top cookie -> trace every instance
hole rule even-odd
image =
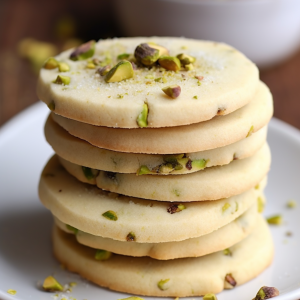
[[[245,105],[252,100],[258,85],[258,69],[245,56],[236,50],[224,44],[181,38],[170,38],[152,37],[150,38],[124,38],[98,41],[93,47],[93,43],[86,45],[78,59],[74,61],[74,49],[63,52],[54,59],[49,61],[41,70],[37,88],[38,97],[50,107],[56,113],[68,118],[95,125],[126,128],[151,127],[161,127],[187,125],[208,120],[219,114],[227,114]],[[143,65],[144,60],[134,58],[136,47],[144,42],[152,49],[159,45],[165,48],[158,53],[169,54],[162,57],[150,66]],[[161,89],[172,85],[178,85],[182,91],[176,99],[167,96]],[[97,71],[106,66],[113,67],[125,58],[129,61],[134,61],[133,68],[131,63],[121,63],[113,74],[101,76],[106,70]],[[183,57],[176,58],[180,54],[186,54],[192,57],[185,61]],[[128,78],[123,80],[114,82],[105,82],[123,79]],[[190,62],[187,67],[186,62]]]

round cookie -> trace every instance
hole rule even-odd
[[[163,261],[146,257],[138,258],[113,254],[108,260],[100,261],[95,260],[95,249],[80,245],[73,236],[55,228],[53,234],[54,253],[56,257],[66,268],[99,285],[114,290],[131,294],[166,297],[174,297],[199,296],[208,293],[219,293],[225,288],[232,288],[228,281],[233,284],[240,285],[254,278],[270,265],[274,252],[271,234],[265,221],[260,217],[253,232],[243,240],[230,248],[232,256],[224,255],[223,251],[196,258],[185,258]]]
[[[59,220],[80,230],[94,235],[111,238],[116,240],[125,241],[130,239],[133,234],[137,242],[144,243],[154,243],[174,241],[178,241],[207,234],[231,222],[241,215],[255,203],[264,187],[264,183],[260,184],[259,190],[251,189],[239,195],[216,201],[191,202],[183,204],[139,199],[106,192],[94,186],[82,183],[72,176],[68,174],[58,162],[57,157],[53,156],[44,169],[39,183],[39,194],[41,201]],[[114,214],[117,218],[113,218]]]
[[[111,128],[95,126],[68,119],[55,114],[51,114],[54,120],[72,135],[82,139],[97,147],[122,152],[156,154],[186,153],[202,151],[222,147],[231,144],[243,139],[253,133],[257,131],[268,123],[273,113],[273,104],[272,97],[267,87],[260,82],[257,93],[249,104],[230,114],[225,116],[219,116],[208,121],[191,125],[157,129],[153,128],[133,129],[129,129]]]
[[[252,188],[264,178],[269,170],[271,161],[270,150],[266,142],[263,147],[252,156],[241,160],[234,160],[229,164],[222,166],[212,167],[189,174],[160,176],[128,174],[99,171],[93,170],[97,172],[89,175],[84,172],[86,169],[78,165],[73,164],[63,159],[59,159],[61,163],[71,175],[75,176],[79,180],[86,183],[95,184],[101,189],[129,196],[160,201],[179,201],[184,202],[214,200],[225,198],[242,193]]]
[[[170,156],[157,155],[153,154],[138,154],[112,151],[96,147],[85,141],[71,135],[56,123],[49,117],[45,125],[45,135],[48,142],[59,156],[75,164],[87,167],[106,171],[122,173],[135,173],[143,166],[147,166],[148,169],[151,170],[166,163]],[[247,138],[227,146],[210,150],[185,154],[186,157],[193,161],[197,160],[201,161],[205,160],[205,167],[229,164],[234,159],[242,159],[252,155],[262,146],[266,139],[267,129],[266,126]],[[172,170],[170,174],[182,174],[194,172],[199,169],[191,166],[190,171],[185,164],[181,170]],[[151,174],[159,174],[154,172]]]
[[[85,232],[79,231],[76,232],[76,238],[79,243],[92,248],[104,250],[118,254],[137,257],[148,256],[155,259],[166,260],[187,257],[198,257],[226,249],[239,242],[251,233],[256,224],[258,216],[257,203],[251,207],[243,214],[235,220],[213,232],[203,236],[176,242],[156,243],[130,243],[126,241],[119,241],[89,234]],[[56,225],[63,231],[74,234],[74,231],[70,230],[66,224],[54,217]]]
[[[160,127],[184,125],[200,122],[213,118],[216,114],[227,114],[247,104],[253,97],[259,81],[257,67],[242,54],[231,47],[220,43],[168,37],[153,37],[151,38],[124,38],[99,41],[95,47],[95,53],[90,59],[73,61],[69,58],[74,49],[66,51],[55,57],[60,62],[68,63],[69,70],[61,73],[58,68],[50,69],[41,68],[37,89],[38,97],[57,113],[68,118],[91,124],[111,127],[138,128],[137,119],[146,102],[149,110],[148,121],[148,127]],[[97,63],[93,64],[92,59],[99,60],[100,67],[107,65],[113,66],[121,61],[116,58],[121,54],[127,53],[132,55],[139,44],[153,42],[167,48],[171,57],[183,53],[193,56],[196,60],[193,64],[193,70],[188,71],[183,68],[176,72],[167,70],[159,65],[155,65],[150,68],[137,65],[132,78],[118,82],[107,83],[104,76],[99,76]],[[176,99],[172,99],[163,93],[162,88],[178,84],[181,88],[181,95]],[[67,85],[54,83],[58,75],[66,76],[71,80]]]

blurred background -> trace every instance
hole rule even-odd
[[[38,101],[35,90],[38,71],[46,58],[53,56],[64,50],[92,39],[142,35],[183,36],[193,38],[214,40],[229,43],[244,53],[259,66],[261,79],[269,86],[274,98],[276,117],[300,129],[300,0],[294,0],[105,0],[53,0],[49,1],[37,0],[0,0],[0,126],[23,109]]]

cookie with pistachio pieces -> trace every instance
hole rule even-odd
[[[60,69],[43,67],[40,72],[37,88],[38,97],[47,104],[54,101],[56,113],[68,118],[90,124],[110,127],[131,128],[138,128],[140,124],[136,121],[143,109],[143,105],[147,103],[149,110],[147,127],[168,127],[192,124],[211,119],[223,108],[222,114],[228,114],[244,106],[252,100],[257,89],[259,80],[257,67],[238,51],[227,45],[220,43],[181,38],[167,37],[141,37],[137,38],[125,38],[102,40],[96,43],[91,41],[75,49],[71,49],[58,55],[54,59],[59,62],[63,62],[70,66],[68,70],[64,69],[63,75],[70,77],[70,83],[66,86],[52,83],[60,73]],[[175,85],[181,88],[181,94],[174,100],[163,93],[162,88]],[[97,70],[104,67],[114,70],[102,77]],[[173,61],[177,62],[175,67],[170,66]],[[136,51],[137,48],[147,52]],[[193,97],[197,95],[198,101]],[[184,44],[185,50],[181,49]],[[127,53],[126,57],[121,55]]]
[[[59,163],[55,155],[47,164],[41,176],[39,187],[39,194],[41,201],[52,213],[56,217],[63,222],[81,231],[95,235],[122,241],[126,241],[134,239],[131,243],[153,243],[179,241],[207,234],[231,222],[240,216],[253,205],[257,203],[257,197],[261,195],[264,184],[260,183],[260,191],[253,188],[239,195],[217,201],[209,201],[182,203],[176,202],[180,211],[173,213],[169,213],[171,202],[156,201],[129,197],[104,191],[91,185],[80,182],[65,171]],[[102,214],[113,210],[114,220],[107,218]],[[226,212],[223,207],[227,207]]]
[[[108,259],[104,261],[98,261],[94,258],[96,250],[79,244],[73,236],[55,227],[53,233],[54,255],[66,268],[99,285],[114,290],[131,294],[166,297],[173,297],[200,296],[209,293],[219,293],[224,289],[233,287],[226,284],[228,279],[236,287],[256,277],[271,264],[274,253],[272,238],[268,226],[261,216],[259,217],[254,230],[249,236],[230,248],[232,256],[224,255],[223,251],[195,258],[184,258],[163,261],[145,257],[133,257],[114,254]]]

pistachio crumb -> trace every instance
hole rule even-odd
[[[18,292],[17,291],[12,289],[8,289],[7,292],[9,294],[14,295]]]
[[[52,276],[48,276],[44,281],[43,285],[43,289],[47,291],[53,292],[54,291],[63,291],[63,288],[61,284]]]
[[[82,166],[82,170],[85,176],[88,180],[91,180],[98,176],[99,172],[99,170],[94,169],[87,167]]]
[[[196,95],[192,97],[195,99],[198,99],[198,96]]]
[[[66,72],[70,70],[70,68],[68,64],[64,62],[59,62],[58,65],[59,71],[62,72]]]
[[[217,300],[217,298],[215,294],[209,293],[207,295],[206,293],[203,297],[203,300]]]
[[[95,259],[98,260],[108,260],[112,255],[112,253],[108,251],[100,249],[98,249],[95,254]]]
[[[170,287],[170,282],[171,284],[169,277],[168,279],[164,279],[160,280],[157,284],[158,288],[163,291],[169,289]]]
[[[252,125],[249,130],[247,136],[246,134],[246,138],[251,136],[254,130],[254,126]]]
[[[223,213],[228,210],[231,206],[229,203],[225,203],[222,208],[222,211]]]
[[[297,202],[294,200],[289,200],[287,203],[287,207],[290,208],[295,208],[297,206]]]
[[[50,110],[53,111],[55,110],[55,103],[53,100],[47,105]]]
[[[176,189],[173,189],[172,191],[178,198],[180,195],[180,191]]]
[[[50,70],[50,69],[54,69],[58,67],[58,63],[57,60],[53,57],[49,57],[51,58],[48,58],[45,62],[43,66],[43,68]]]
[[[120,99],[124,98],[124,95],[123,94],[119,94],[118,93],[117,98]]]
[[[232,253],[230,249],[228,248],[227,248],[223,250],[223,254],[227,256],[232,256]]]
[[[70,287],[74,287],[78,285],[77,284],[76,282],[70,282],[69,285]]]
[[[258,212],[261,213],[264,211],[264,202],[262,197],[258,197],[257,200],[257,204]]]
[[[93,56],[95,51],[95,43],[97,43],[93,40],[90,41],[81,45],[74,50],[70,55],[70,59],[74,61],[80,60],[84,60],[89,58]]]
[[[119,54],[117,57],[118,60],[121,60],[126,59],[130,57],[130,54],[126,53],[121,53],[123,54]]]
[[[137,170],[136,175],[141,175],[150,174],[151,172],[149,168],[146,166],[144,165],[142,166]]]
[[[76,235],[77,234],[79,230],[76,228],[70,225],[66,224],[66,228],[70,231],[71,231]]]
[[[177,212],[181,212],[182,210],[186,209],[186,206],[182,204],[173,203],[175,204],[171,204],[167,209],[167,212],[171,214],[173,214]]]
[[[164,88],[162,88],[162,90],[165,94],[173,99],[175,99],[180,96],[181,91],[181,87],[178,85],[171,85],[173,86],[168,86]]]
[[[147,103],[144,103],[143,106],[143,108],[141,112],[138,116],[137,119],[137,123],[140,128],[143,128],[148,126],[148,120],[147,122],[148,115],[148,111],[149,111]]]
[[[108,219],[113,221],[117,221],[118,219],[117,215],[114,211],[110,210],[105,212],[101,215],[104,217]]]
[[[235,287],[237,283],[231,273],[227,273],[229,274],[226,274],[225,279],[224,287],[227,289],[231,289]]]
[[[136,241],[136,237],[134,233],[132,232],[128,233],[128,235],[126,236],[126,240],[129,242]]]
[[[260,300],[269,299],[278,296],[280,294],[278,290],[274,287],[270,287],[264,286],[260,288],[260,289],[256,295],[256,297],[252,300]]]
[[[58,75],[56,79],[53,82],[53,83],[63,85],[69,85],[70,83],[70,79],[71,81],[70,77],[61,75]]]
[[[156,82],[160,82],[162,79],[162,77],[157,77],[159,78],[155,78],[154,81]]]
[[[132,65],[129,61],[123,60],[122,60],[109,71],[105,76],[105,81],[108,83],[119,82],[128,79],[132,78],[134,75],[134,73]]]
[[[281,225],[283,220],[281,215],[276,215],[272,216],[268,218],[267,217],[267,221],[269,224],[276,225]]]

